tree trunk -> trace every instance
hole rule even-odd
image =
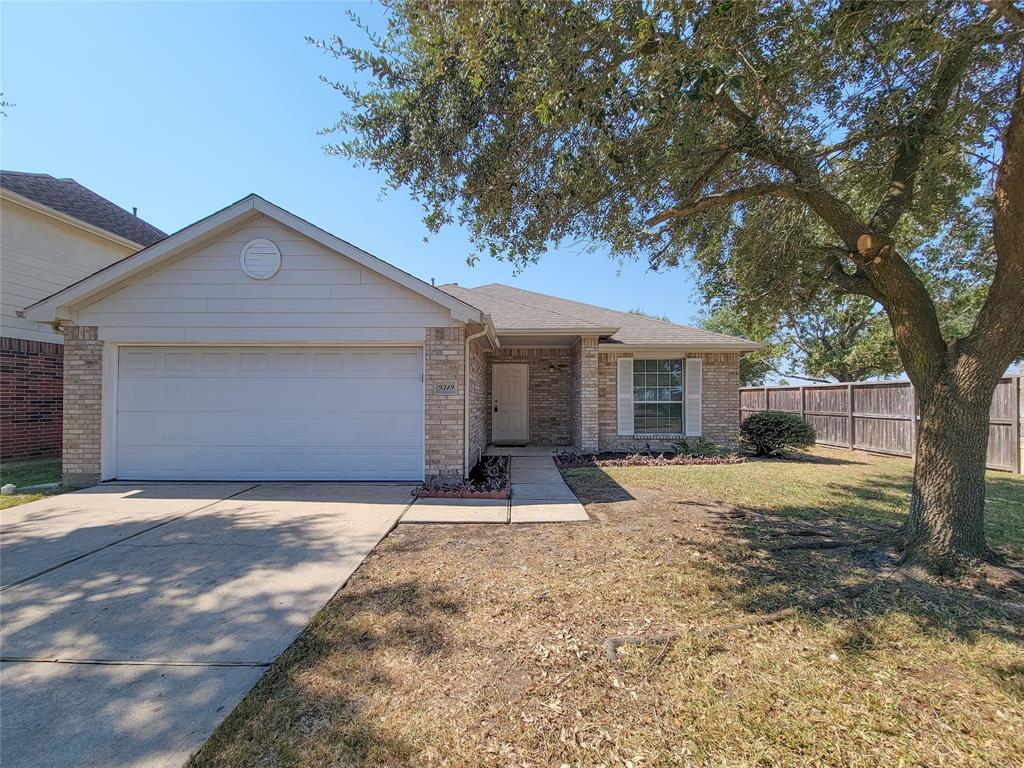
[[[985,470],[990,404],[995,387],[976,386],[970,395],[959,386],[954,372],[949,372],[932,389],[927,398],[921,401],[921,417],[911,501],[905,527],[904,563],[920,564],[937,573],[959,573],[995,557],[986,545],[984,529]]]

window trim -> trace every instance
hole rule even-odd
[[[631,413],[632,435],[636,437],[647,437],[664,438],[681,437],[685,432],[686,376],[685,359],[680,357],[645,357],[631,357],[630,367],[631,375],[631,388],[630,393],[632,401]],[[667,373],[677,373],[679,378],[679,398],[667,400],[637,400],[635,396],[635,376],[637,375],[636,364],[641,362],[645,364],[652,362],[658,363],[668,361],[678,367],[678,371],[671,371]],[[679,409],[679,430],[667,432],[644,430],[636,430],[637,407],[650,405],[677,405]],[[651,372],[644,371],[645,375]]]

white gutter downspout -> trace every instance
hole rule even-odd
[[[469,411],[470,347],[472,341],[487,334],[488,330],[486,324],[481,331],[467,336],[465,340],[464,359],[464,460],[464,478],[468,477],[469,445]]]

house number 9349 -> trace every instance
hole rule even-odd
[[[457,394],[457,383],[454,381],[448,381],[444,382],[437,382],[435,392],[439,395],[452,395]]]

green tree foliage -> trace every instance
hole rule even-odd
[[[742,386],[757,386],[765,384],[771,375],[782,374],[787,345],[774,326],[746,316],[730,305],[722,305],[713,309],[701,318],[700,324],[704,329],[719,333],[746,338],[763,344],[761,349],[743,356],[740,362],[740,377]]]
[[[903,368],[888,321],[880,307],[872,299],[858,296],[843,296],[828,292],[822,295],[816,307],[798,315],[788,315],[781,333],[784,343],[788,344],[795,367],[811,377],[837,381],[859,381],[871,378],[892,376],[901,372]]]
[[[991,392],[1007,365],[1024,350],[1024,113],[1022,61],[1024,16],[1011,0],[909,0],[905,2],[714,2],[594,0],[575,4],[538,0],[393,0],[386,30],[364,50],[335,39],[320,44],[355,67],[362,84],[333,83],[348,102],[335,128],[342,136],[330,150],[374,167],[421,202],[431,229],[456,221],[466,227],[479,253],[523,264],[536,261],[555,243],[573,240],[662,267],[693,266],[706,295],[762,318],[804,314],[824,289],[868,298],[884,308],[903,367],[915,385],[922,411],[915,480],[906,527],[906,557],[939,568],[955,568],[991,556],[984,542],[984,457]],[[944,324],[935,308],[946,297],[972,306],[960,326]]]

